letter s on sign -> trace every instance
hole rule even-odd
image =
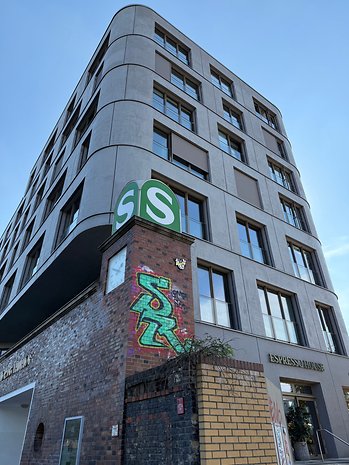
[[[156,222],[160,224],[167,225],[171,225],[174,221],[175,217],[173,212],[171,209],[161,198],[162,197],[168,201],[171,206],[172,204],[172,199],[170,195],[169,195],[161,189],[156,187],[150,187],[147,191],[147,196],[149,203],[147,201],[146,209],[146,213]],[[153,207],[161,213],[161,215],[157,214]]]
[[[120,228],[120,227],[130,219],[134,212],[135,206],[135,197],[136,193],[135,191],[135,187],[131,187],[130,189],[126,191],[120,199],[116,207],[115,214],[115,221],[116,229]]]

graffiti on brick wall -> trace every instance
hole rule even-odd
[[[169,277],[158,276],[147,268],[136,271],[136,280],[137,288],[141,290],[133,302],[130,309],[137,318],[135,324],[135,328],[138,338],[138,343],[141,347],[145,347],[155,349],[171,349],[178,354],[184,352],[188,337],[186,328],[183,328],[182,313],[186,307],[185,302],[187,295],[179,289],[172,289],[172,281]]]

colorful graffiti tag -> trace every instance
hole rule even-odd
[[[138,342],[140,346],[156,349],[159,348],[173,349],[176,353],[183,353],[189,340],[181,340],[177,334],[180,329],[178,325],[178,309],[182,310],[183,307],[170,300],[172,296],[172,283],[171,279],[153,274],[147,271],[138,271],[136,275],[137,286],[142,289],[132,304],[130,310],[139,316],[138,317],[135,330],[139,333]],[[174,308],[177,307],[177,316]]]

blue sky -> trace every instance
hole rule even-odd
[[[348,151],[344,136],[349,130],[349,31],[348,26],[349,4],[347,0],[221,0],[217,1],[207,0],[154,0],[145,3],[153,8],[280,108],[302,178],[336,291],[348,326],[349,322],[349,214]],[[41,150],[114,13],[128,3],[118,1],[66,0],[13,0],[2,4],[2,26],[0,30],[0,54],[1,58],[0,91],[1,102],[0,123],[0,231],[4,229],[23,194],[30,170]]]

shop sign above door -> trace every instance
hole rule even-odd
[[[317,371],[321,371],[321,372],[325,370],[324,365],[321,363],[297,359],[291,357],[279,355],[271,354],[269,354],[269,361],[272,363],[280,364],[288,366],[296,367],[313,370]]]

